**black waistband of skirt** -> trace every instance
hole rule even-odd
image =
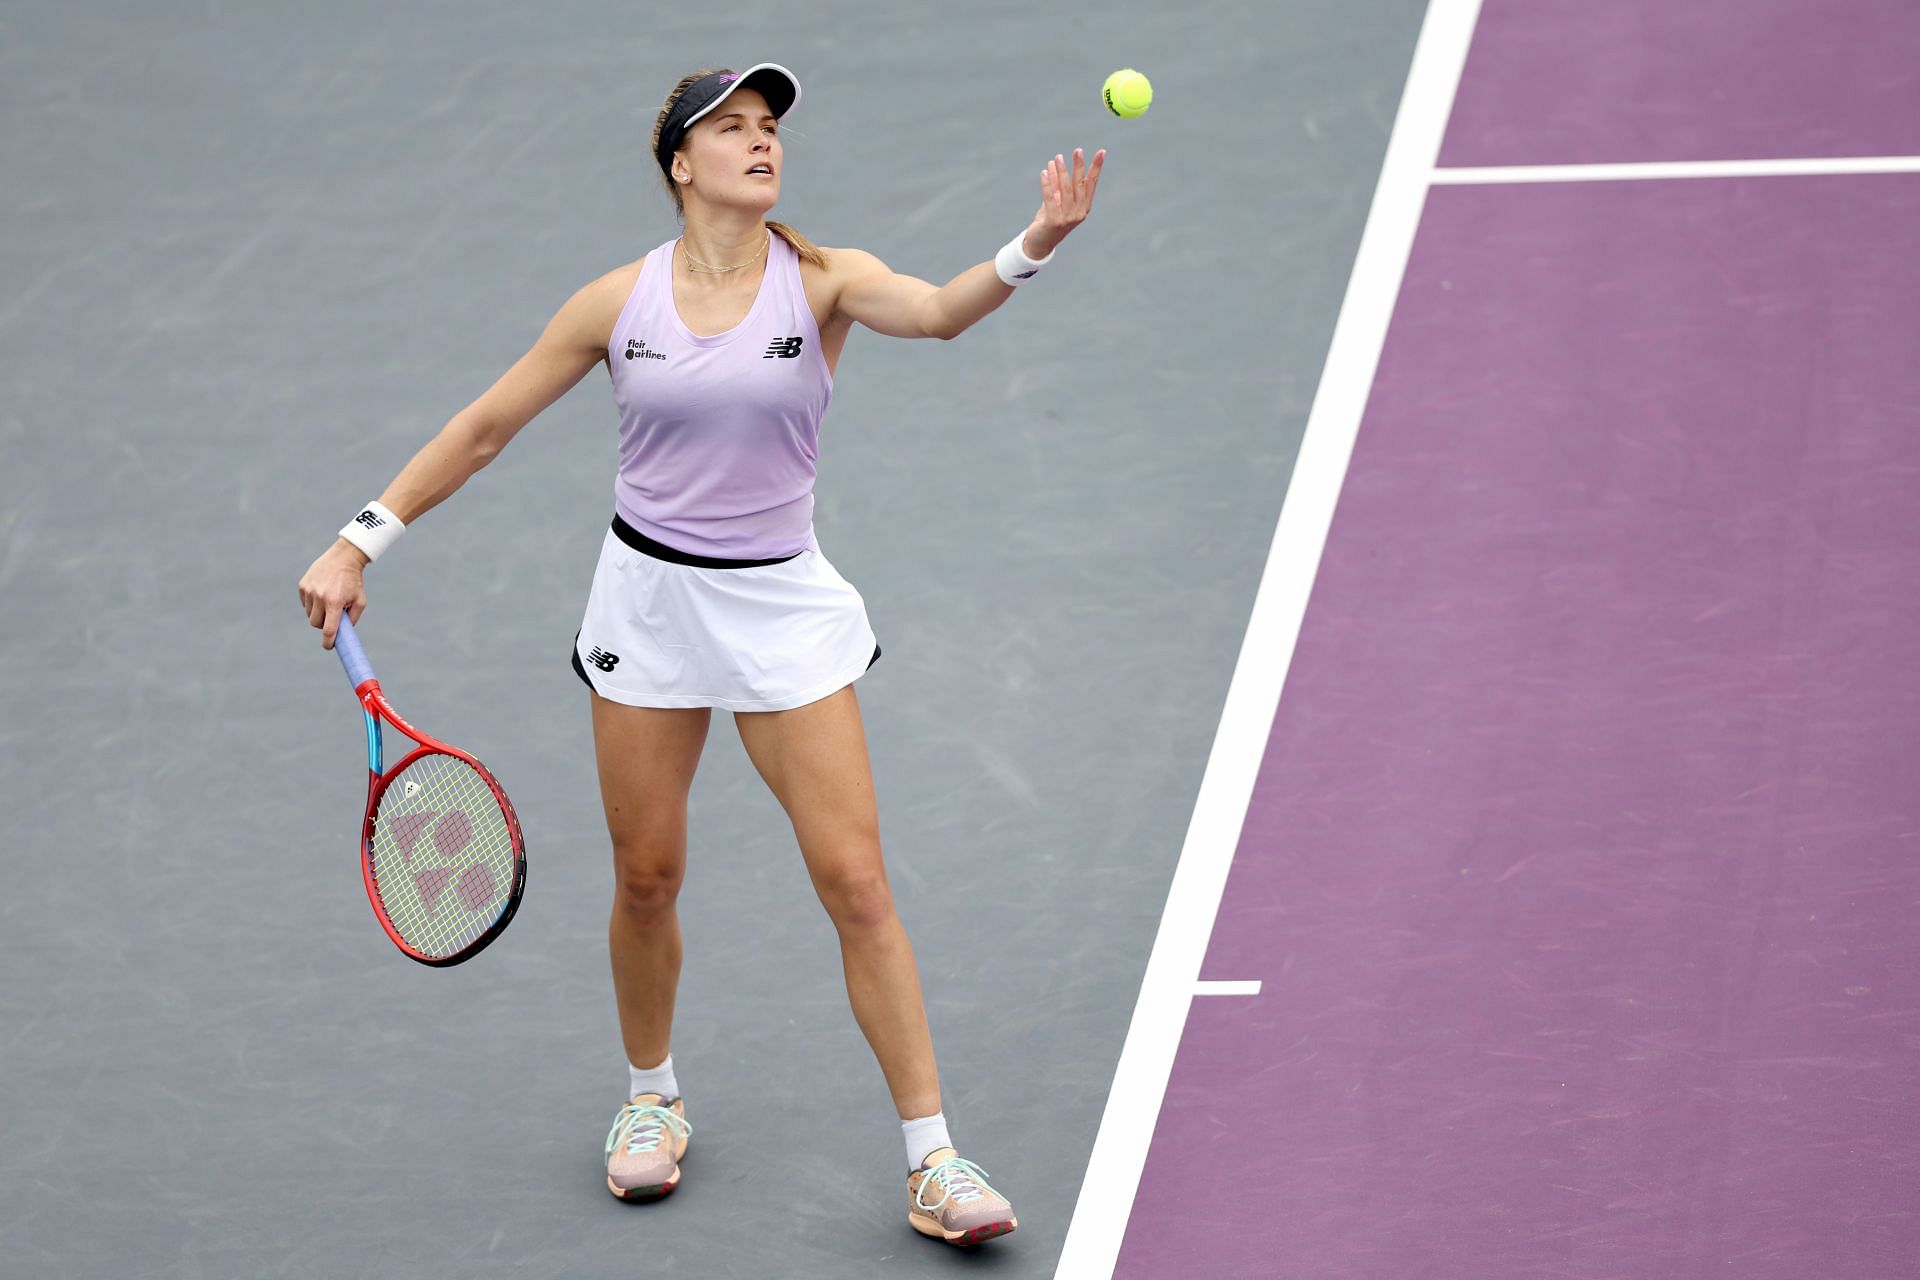
[[[651,557],[676,564],[706,568],[736,568],[761,567],[782,563],[798,556],[801,552],[769,559],[728,559],[698,555],[670,547],[648,537],[633,527],[616,512],[612,521],[612,532],[627,546]]]

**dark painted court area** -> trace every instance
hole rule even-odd
[[[0,922],[0,1275],[46,1278],[817,1277],[1053,1274],[1405,76],[1423,0],[1078,4],[534,5],[440,0],[187,7],[83,0],[8,10],[0,30],[0,803],[16,818]],[[802,81],[778,214],[821,245],[865,247],[897,270],[940,282],[986,259],[1033,217],[1045,159],[1077,145],[1110,149],[1096,213],[1022,295],[954,343],[850,338],[823,429],[815,524],[823,550],[865,597],[885,655],[859,683],[893,893],[917,951],[953,1137],[1016,1204],[1020,1230],[970,1256],[910,1230],[899,1119],[848,1006],[839,953],[784,816],[718,715],[694,786],[674,1059],[697,1133],[681,1188],[654,1213],[606,1194],[601,1143],[627,1089],[606,961],[612,873],[582,690],[566,659],[611,511],[617,413],[595,372],[373,569],[361,638],[403,715],[485,760],[511,793],[528,836],[527,896],[508,931],[478,959],[443,973],[402,958],[372,918],[354,855],[365,785],[363,728],[338,666],[300,616],[294,582],[333,533],[443,423],[521,355],[573,289],[676,234],[647,142],[663,94],[687,70],[769,59]],[[1154,77],[1154,111],[1126,123],[1103,113],[1101,80],[1132,64]]]

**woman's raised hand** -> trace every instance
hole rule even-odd
[[[1043,259],[1089,214],[1105,155],[1104,149],[1096,151],[1090,163],[1084,163],[1082,148],[1075,148],[1070,166],[1065,157],[1056,155],[1041,176],[1042,204],[1025,235],[1023,247],[1029,258]]]

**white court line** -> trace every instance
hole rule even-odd
[[[1920,157],[1903,156],[1826,158],[1478,167],[1436,168],[1430,178],[1436,185],[1502,184],[1792,176],[1812,176],[1920,172]]]
[[[1194,810],[1060,1261],[1055,1280],[1106,1280],[1111,1277],[1254,784],[1382,348],[1479,10],[1481,0],[1433,0],[1427,11],[1354,265]]]
[[[1260,994],[1262,986],[1262,980],[1203,980],[1196,982],[1193,995],[1198,996],[1256,996]]]

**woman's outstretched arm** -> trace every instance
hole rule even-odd
[[[836,249],[830,254],[839,283],[835,304],[837,311],[878,332],[896,337],[952,339],[1001,305],[1014,290],[1001,280],[992,261],[978,263],[940,288],[915,277],[894,273],[876,256],[860,250]],[[1044,259],[1088,215],[1104,160],[1104,149],[1085,164],[1082,149],[1075,149],[1070,165],[1064,157],[1054,157],[1042,175],[1042,202],[1020,245],[1029,259]]]
[[[580,289],[559,309],[534,345],[483,394],[455,415],[411,458],[378,499],[406,525],[448,498],[501,451],[523,427],[580,380],[603,355],[625,295],[620,284],[632,287],[632,271],[616,271]],[[367,603],[363,572],[369,557],[345,538],[336,538],[299,579],[298,594],[311,625],[323,631],[323,646],[331,649],[342,611],[357,623]]]

